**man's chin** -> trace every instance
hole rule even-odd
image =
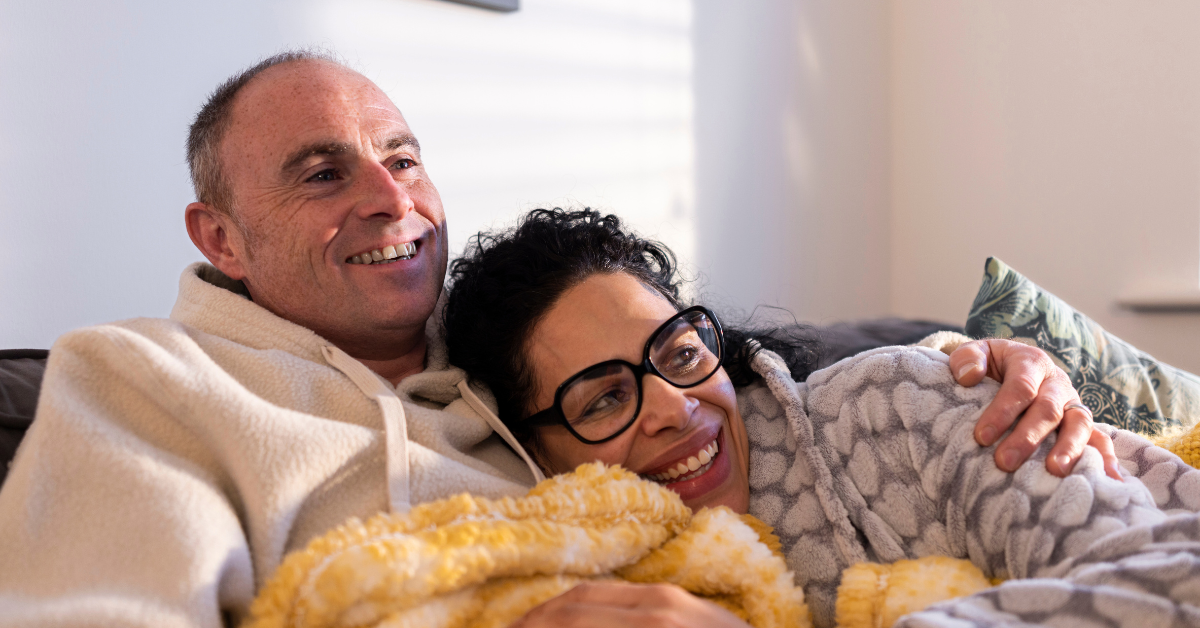
[[[279,315],[309,329],[345,350],[352,345],[360,352],[376,353],[370,348],[375,347],[385,354],[402,345],[408,345],[424,339],[426,325],[436,306],[438,296],[416,291],[386,295],[378,292],[357,291],[346,296],[329,300],[313,309],[311,305],[306,313],[295,312],[295,316]],[[381,355],[370,359],[388,359]]]
[[[418,328],[423,330],[428,320],[434,313],[440,293],[440,287],[433,295],[428,291],[414,291],[402,293],[381,299],[377,294],[374,298],[358,301],[366,305],[357,319],[363,325],[380,333],[402,332]]]

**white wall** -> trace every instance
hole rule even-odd
[[[698,264],[708,277],[710,299],[748,309],[757,304],[783,305],[803,320],[819,321],[885,315],[889,308],[889,121],[888,78],[889,4],[865,0],[756,0],[749,2],[696,0],[694,10]]]
[[[45,346],[70,327],[120,318],[168,313],[180,269],[198,257],[182,229],[181,210],[192,197],[182,153],[187,124],[209,90],[239,68],[287,46],[319,44],[338,50],[393,96],[422,140],[430,170],[448,207],[454,249],[478,229],[501,223],[532,206],[571,201],[617,210],[646,232],[663,238],[701,273],[707,301],[748,309],[758,303],[781,305],[814,322],[894,314],[962,322],[988,256],[995,254],[1125,338],[1176,365],[1200,372],[1200,316],[1135,315],[1114,307],[1118,296],[1138,290],[1198,290],[1200,278],[1200,5],[1188,0],[1155,3],[913,0],[746,0],[525,0],[519,13],[500,14],[433,0],[379,0],[174,3],[0,0],[0,275],[0,347]]]
[[[1200,3],[1184,0],[1154,2],[995,0],[980,1],[906,0],[892,22],[892,309],[899,314],[962,321],[980,282],[984,259],[993,254],[1125,339],[1170,363],[1200,373],[1200,314],[1134,314],[1116,307],[1117,298],[1132,292],[1200,290],[1200,36]]]
[[[529,207],[571,202],[616,210],[646,232],[660,236],[689,259],[694,251],[690,5],[686,0],[524,0],[520,12],[504,14],[433,0],[277,0],[180,3],[133,0],[110,2],[0,0],[0,289],[0,348],[45,347],[69,328],[134,316],[166,316],[174,300],[179,272],[199,256],[183,230],[182,209],[192,198],[183,151],[187,125],[207,94],[226,76],[288,46],[322,45],[334,49],[383,87],[399,105],[424,147],[426,162],[448,210],[453,252],[474,232],[503,222]]]
[[[1200,314],[1135,314],[1117,306],[1118,298],[1136,293],[1200,294],[1200,4],[1187,0],[1152,3],[1012,0],[803,1],[757,0],[741,3],[695,0],[696,170],[699,265],[710,277],[712,296],[746,308],[758,303],[782,304],[806,320],[824,321],[888,314],[963,322],[980,282],[985,258],[999,257],[1133,344],[1183,368],[1200,372]]]

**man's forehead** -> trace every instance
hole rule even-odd
[[[247,85],[235,104],[229,136],[237,136],[237,141],[270,145],[261,147],[292,152],[295,147],[316,142],[353,142],[356,135],[367,134],[365,140],[378,147],[399,136],[412,136],[403,116],[387,96],[369,80],[354,71],[324,61],[300,61],[269,68]]]
[[[324,60],[299,60],[282,64],[266,69],[247,84],[239,100],[248,106],[268,104],[272,101],[281,102],[292,100],[313,100],[317,97],[325,96],[331,99],[369,98],[374,97],[377,107],[396,112],[396,107],[372,81],[354,70]]]

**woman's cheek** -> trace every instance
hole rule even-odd
[[[622,443],[625,439],[621,438],[599,445],[590,445],[583,443],[568,433],[565,429],[549,427],[542,429],[539,435],[539,449],[537,462],[547,471],[553,474],[559,474],[573,471],[581,464],[599,461],[611,466],[618,465],[628,468],[629,447]],[[561,431],[565,434],[556,433]]]
[[[743,513],[747,511],[749,500],[749,448],[748,437],[745,424],[735,404],[727,418],[727,423],[732,443],[731,450],[733,467],[730,481],[735,483],[736,504],[727,504],[736,511]]]

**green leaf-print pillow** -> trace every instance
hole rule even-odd
[[[994,257],[986,261],[983,282],[973,304],[965,326],[967,334],[975,338],[1031,338],[1066,371],[1085,404],[1092,408],[1096,421],[1147,434],[1161,434],[1166,429],[1177,426],[1190,427],[1200,421],[1200,377],[1167,365],[1107,332],[1098,324]]]

